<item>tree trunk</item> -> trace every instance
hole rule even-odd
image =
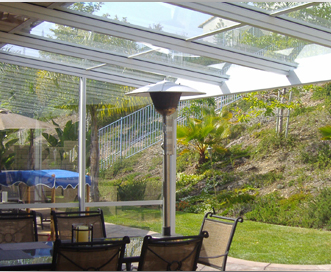
[[[199,165],[200,165],[206,162],[205,152],[200,152],[199,161],[198,160]]]
[[[32,129],[30,129],[30,137],[29,141],[30,141],[28,157],[27,168],[29,170],[34,170],[34,130]]]
[[[277,132],[280,136],[282,134],[283,130],[283,125],[284,113],[284,109],[282,108],[280,108],[278,112],[279,112],[278,117],[278,121],[279,119],[278,124]],[[286,93],[286,88],[284,88],[280,93],[281,97],[280,98],[280,102],[283,103],[284,103],[284,97]]]
[[[92,106],[90,111],[91,117],[91,136],[90,157],[90,174],[92,185],[91,191],[92,195],[92,198],[94,202],[98,202],[99,200],[98,178],[99,172],[99,150],[98,137],[97,116],[97,109]]]

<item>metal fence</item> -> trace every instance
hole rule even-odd
[[[162,128],[162,116],[156,112],[153,105],[149,105],[116,121],[104,127],[99,129],[99,140],[100,162],[100,169],[106,169],[114,164],[114,162],[121,158],[127,158],[161,141],[163,133]],[[240,95],[229,95],[215,98],[216,106],[216,110],[220,110],[226,105],[240,99]],[[183,108],[190,105],[190,101],[180,101],[178,108],[178,113],[177,124],[182,124],[186,121],[181,115]]]

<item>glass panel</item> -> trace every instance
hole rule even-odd
[[[57,63],[70,64],[84,69],[102,64],[103,63],[88,60],[74,57],[66,55],[56,54],[40,50],[33,49],[31,48],[18,46],[10,44],[6,44],[5,46],[1,48],[1,51],[14,54],[17,55],[32,57],[44,60],[52,61]]]
[[[140,55],[135,56],[135,58],[147,61],[152,61],[158,63],[162,65],[166,64],[176,66],[177,68],[190,69],[197,71],[205,72],[216,75],[226,74],[222,70],[211,67],[214,64],[218,64],[222,61],[215,59],[194,55],[158,47],[150,45],[144,47],[140,52],[148,52],[148,53]],[[151,49],[155,49],[152,52]]]
[[[156,232],[161,233],[162,229],[162,206],[157,205],[149,206],[130,206],[102,207],[104,214],[105,222],[107,222],[116,225],[112,225],[107,232],[108,235],[112,237],[123,237],[124,235],[137,236],[144,236],[152,232]],[[131,226],[135,226],[135,228],[126,228]],[[125,228],[122,228],[123,225],[127,227]],[[107,223],[106,226],[107,229]]]
[[[297,19],[307,23],[310,23],[318,25],[330,29],[331,27],[331,3],[327,2],[326,2],[316,5],[286,14],[289,17]]]
[[[66,55],[57,54],[25,47],[16,46],[16,45],[7,44],[3,47],[0,50],[9,53],[17,55],[21,55],[36,58],[43,60],[51,61],[58,64],[64,64],[86,69],[98,66],[104,64],[104,63],[93,61],[86,59],[78,58]],[[139,70],[131,69],[126,68],[121,66],[107,64],[106,66],[98,67],[98,71],[107,73],[112,74],[116,73],[122,75],[129,75],[151,79],[154,79],[156,82],[164,80],[164,76],[157,74],[144,72]]]
[[[249,26],[246,26],[238,28],[232,30],[220,33],[200,39],[200,41],[215,44],[222,47],[227,47],[265,57],[287,62],[294,62],[298,52],[302,47],[308,43],[300,40],[275,33],[258,28]],[[221,20],[219,24],[223,23]],[[218,18],[214,19],[218,21]],[[216,22],[210,22],[214,24]]]
[[[200,25],[207,20],[211,16],[202,13],[160,2],[108,2],[90,3],[87,2],[83,3],[76,3],[68,7],[68,9],[83,12],[87,12],[91,14],[126,23],[152,29],[157,31],[169,33],[185,37],[189,37],[199,35],[201,32]]]
[[[38,35],[45,35],[44,26],[49,29],[47,30],[51,33],[46,35],[49,39],[58,39],[67,42],[79,45],[84,45],[92,49],[95,48],[108,51],[111,53],[118,54],[124,56],[146,60],[162,64],[167,63],[174,65],[178,68],[188,69],[188,68],[203,72],[207,72],[218,75],[223,73],[221,70],[213,68],[207,67],[206,66],[220,62],[220,60],[215,60],[207,58],[175,51],[164,48],[157,47],[147,43],[135,42],[119,38],[86,31],[80,29],[76,29],[54,24],[51,28],[47,22],[46,26],[42,24],[33,29],[32,33]],[[151,75],[147,73],[144,75]]]
[[[305,2],[240,2],[241,5],[247,5],[251,7],[254,7],[258,9],[270,12],[273,12],[285,10],[289,8],[295,7],[307,3]]]
[[[0,130],[0,141],[10,143],[7,152],[1,155],[8,158],[6,164],[1,166],[0,180],[2,201],[12,203],[40,203],[63,202],[77,202],[77,189],[73,189],[78,181],[77,164],[78,129],[77,114],[72,114],[72,108],[78,109],[78,95],[79,85],[78,78],[50,72],[13,65],[0,63],[2,72],[0,78],[1,86],[0,95],[2,107],[18,115],[10,119],[13,126],[5,130]],[[66,129],[68,133],[62,134],[57,133]],[[6,114],[1,114],[2,119]],[[3,156],[0,161],[5,161]],[[58,188],[53,190],[54,186]],[[53,126],[52,120],[55,122]]]

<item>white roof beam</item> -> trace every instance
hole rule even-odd
[[[237,5],[236,3],[220,2],[206,2],[202,3],[180,2],[171,4],[182,7],[230,20],[264,29],[300,39],[325,46],[331,47],[331,31],[325,28],[310,25],[296,21],[284,16],[274,17],[268,14],[241,6]]]
[[[51,10],[26,3],[13,3],[8,2],[0,4],[0,9],[6,10],[18,14],[23,14],[30,17],[36,17],[43,20],[78,28],[123,38],[136,41],[144,41],[160,47],[168,48],[190,54],[204,56],[240,65],[262,70],[283,74],[288,74],[288,72],[297,66],[284,62],[250,54],[241,52],[235,50],[222,48],[208,44],[204,44],[196,41],[188,42],[183,38],[159,33],[150,29],[143,29],[143,28],[109,20],[103,18],[92,16],[85,16],[81,14],[77,15],[73,12],[56,10]]]
[[[0,42],[4,42],[40,50],[44,50],[49,52],[68,55],[79,58],[85,58],[93,61],[115,65],[123,66],[127,68],[143,70],[147,72],[163,74],[169,76],[188,78],[195,78],[207,82],[219,83],[228,78],[226,75],[213,75],[203,71],[195,71],[187,69],[181,69],[176,66],[163,63],[150,62],[118,55],[112,54],[107,51],[94,49],[92,50],[82,46],[69,44],[61,41],[51,41],[41,37],[36,38],[34,37],[3,33],[0,33]]]
[[[273,12],[270,13],[270,15],[276,17],[274,16],[279,16],[285,14],[295,11],[305,8],[310,7],[310,6],[319,4],[319,2],[308,2],[306,3],[305,3],[295,6],[280,10]]]
[[[140,87],[148,84],[155,83],[154,81],[133,79],[123,76],[115,75],[111,75],[111,74],[93,71],[88,71],[85,69],[62,64],[51,63],[44,60],[40,60],[32,58],[27,57],[15,56],[3,53],[0,53],[0,61],[3,62],[37,69],[42,70],[46,70],[59,73],[67,74],[80,77],[84,77],[88,78],[117,84],[130,86],[135,87]]]
[[[243,26],[243,24],[238,23],[231,26],[222,28],[221,28],[217,30],[211,31],[207,33],[206,33],[196,36],[189,38],[186,39],[186,41],[191,41],[203,38],[214,35],[220,33],[228,31]]]

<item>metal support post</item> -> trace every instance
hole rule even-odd
[[[79,113],[79,131],[78,148],[79,146],[78,158],[79,180],[78,191],[79,211],[85,211],[85,183],[86,161],[86,106],[86,80],[85,76],[80,78]]]

